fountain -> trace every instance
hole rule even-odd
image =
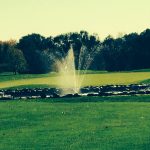
[[[74,55],[72,47],[68,52],[66,56],[66,57],[61,60],[58,60],[56,63],[56,67],[57,65],[58,70],[60,77],[59,75],[59,79],[58,81],[59,87],[63,88],[63,94],[73,93],[71,94],[78,93],[79,91],[79,76],[76,75],[75,64],[75,62]]]
[[[78,63],[78,67],[76,70],[75,63],[75,57],[72,45],[68,52],[66,56],[66,57],[56,61],[56,66],[59,73],[59,77],[58,84],[59,86],[62,90],[61,95],[71,94],[75,94],[80,92],[80,89],[85,78],[85,74],[86,74],[89,67],[94,58],[95,55],[97,51],[94,49],[89,52],[88,53],[86,47],[82,46],[79,54]]]

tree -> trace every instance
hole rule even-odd
[[[18,48],[21,49],[24,55],[27,62],[29,73],[45,73],[49,71],[50,70],[45,70],[44,65],[45,65],[44,61],[43,60],[43,56],[42,54],[47,47],[47,45],[45,37],[44,37],[39,34],[33,34],[25,36],[20,39],[18,44],[17,45]],[[42,69],[43,67],[44,69]]]
[[[26,71],[26,61],[22,52],[22,51],[13,47],[11,47],[9,51],[9,62],[10,70],[12,70],[14,72],[15,76],[18,72],[21,73]]]
[[[146,30],[142,32],[139,36],[139,40],[140,46],[139,44],[140,50],[140,61],[139,59],[140,64],[140,68],[150,68],[150,29],[146,29]]]
[[[10,40],[8,41],[0,42],[0,72],[4,72],[7,71],[5,72],[12,71],[12,67],[9,66],[13,64],[10,63],[12,63],[13,57],[10,58],[10,54],[12,53],[12,49],[14,49],[16,45],[16,41],[14,40]]]

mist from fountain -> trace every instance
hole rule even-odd
[[[59,87],[62,89],[62,95],[71,94],[79,93],[81,86],[82,88],[82,82],[83,84],[85,77],[86,72],[87,74],[88,69],[94,58],[94,57],[98,51],[96,50],[98,49],[94,49],[89,52],[87,51],[86,47],[82,46],[79,54],[78,65],[78,67],[76,71],[75,62],[75,57],[74,52],[72,46],[71,47],[68,52],[65,58],[56,61],[56,66],[59,73],[59,77],[58,82]]]

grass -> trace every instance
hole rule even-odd
[[[87,74],[84,75],[84,82],[83,80],[82,86],[87,86],[91,85],[93,86],[111,84],[123,84],[142,83],[150,83],[150,71],[148,70],[141,70],[143,71],[121,72],[110,72],[110,73],[102,71],[88,71]],[[0,88],[6,88],[13,87],[17,88],[18,87],[28,87],[26,86],[35,87],[39,87],[41,84],[41,87],[59,87],[59,81],[62,80],[58,74],[56,73],[51,73],[47,74],[43,74],[33,75],[34,74],[27,75],[29,74],[21,75],[16,75],[4,74],[0,74]],[[82,77],[83,75],[84,74],[79,75]],[[66,81],[64,81],[64,84],[66,84]]]
[[[141,83],[148,84],[150,84],[150,79],[145,80],[141,81]]]
[[[76,150],[80,149],[91,150],[126,150],[124,149],[141,150],[150,149],[150,96],[119,96],[117,97],[113,96],[111,97],[88,97],[70,98],[48,99],[26,100],[0,101],[0,150],[9,150],[16,149],[14,150],[27,149],[40,149],[44,150],[48,149],[65,150]],[[130,72],[116,72],[110,73],[102,71],[88,71],[82,86],[94,85],[119,84],[144,83],[150,83],[150,70],[135,71]],[[0,88],[23,88],[27,87],[31,88],[38,87],[55,87],[59,86],[59,75],[55,73],[32,75],[13,75],[8,73],[0,74]]]
[[[65,150],[76,150],[80,149],[87,150],[126,150],[124,149],[141,150],[150,149],[150,114],[149,116],[150,108],[150,96],[126,96],[122,97],[86,97],[66,99],[65,98],[59,99],[52,99],[44,100],[40,99],[36,100],[18,101],[0,101],[0,129],[0,149],[4,150],[21,149],[40,149],[44,150],[48,149]]]
[[[26,79],[40,78],[49,77],[56,76],[57,74],[53,72],[52,73],[42,74],[20,74],[14,75],[13,73],[7,72],[5,73],[0,73],[0,82],[9,81],[19,80]]]

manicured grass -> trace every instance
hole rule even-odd
[[[5,73],[0,73],[0,82],[9,81],[19,80],[24,79],[28,79],[39,78],[50,77],[58,75],[57,74],[53,72],[52,73],[44,74],[19,74],[15,75],[12,73],[7,72]]]
[[[135,71],[131,72],[116,72],[112,73],[97,71],[88,71],[87,74],[83,75],[83,74],[80,75],[81,79],[84,75],[84,79],[82,83],[82,86],[89,86],[89,85],[93,86],[111,84],[126,84],[139,83],[144,82],[149,83],[150,75],[150,73],[147,69],[145,72],[139,71],[140,72]],[[0,77],[0,88],[4,88],[24,86],[32,85],[34,87],[39,87],[39,85],[49,87],[47,86],[54,87],[60,87],[60,80],[63,81],[63,79],[56,73],[48,73],[50,74],[26,75],[7,75],[1,74]],[[64,79],[64,84],[65,86],[66,82]]]
[[[62,150],[77,150],[81,149],[86,150],[90,149],[93,150],[121,150],[125,149],[140,150],[150,149],[150,103],[146,101],[150,101],[150,96],[126,96],[122,97],[88,97],[65,99],[52,99],[44,100],[40,99],[36,100],[16,101],[0,101],[0,149],[4,150],[29,149],[37,149],[47,150],[51,149]]]

